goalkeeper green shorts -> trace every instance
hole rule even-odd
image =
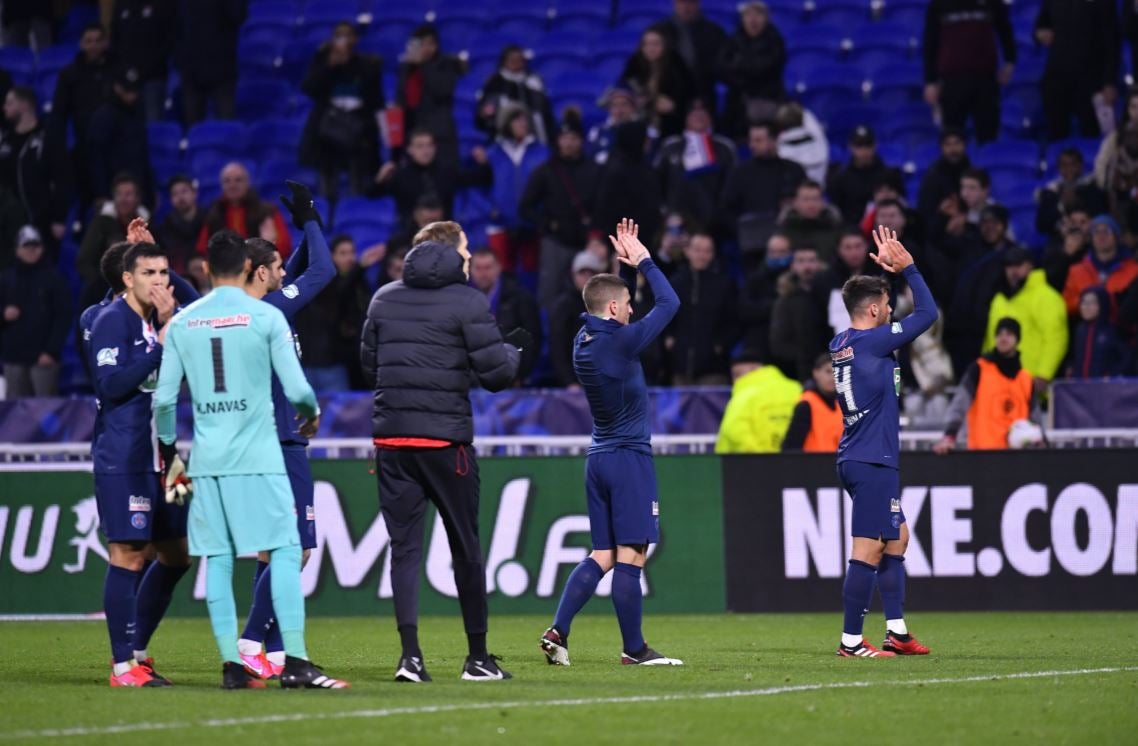
[[[188,531],[190,554],[194,556],[240,555],[300,544],[296,524],[295,504],[287,474],[263,474],[208,477],[200,476],[193,479],[193,495],[189,508]]]

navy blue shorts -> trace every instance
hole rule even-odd
[[[316,538],[314,504],[314,484],[308,459],[306,446],[282,444],[282,451],[296,509],[297,527],[302,548],[311,549],[316,548]]]
[[[586,490],[593,550],[610,550],[619,545],[631,546],[656,543],[659,538],[659,514],[656,478],[652,456],[626,449],[589,454],[586,461]]]
[[[94,474],[94,482],[101,529],[108,542],[153,542],[187,537],[187,507],[167,503],[160,483],[161,475],[156,473],[136,474]]]
[[[900,538],[900,526],[907,521],[901,508],[899,470],[883,465],[852,461],[838,463],[838,476],[842,486],[852,497],[852,513],[851,530],[852,536],[874,539],[895,540]]]

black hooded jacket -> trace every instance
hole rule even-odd
[[[484,294],[466,284],[462,259],[455,249],[435,241],[418,244],[407,256],[402,280],[385,285],[373,296],[362,331],[361,358],[365,379],[375,387],[373,421],[374,437],[430,438],[468,445],[474,439],[469,389],[477,384],[491,391],[503,390],[515,380],[519,363],[518,349],[503,341]]]

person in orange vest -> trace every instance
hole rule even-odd
[[[833,453],[837,451],[843,428],[843,419],[836,397],[836,384],[829,352],[821,354],[815,361],[812,371],[813,381],[808,383],[793,412],[792,418],[781,447],[782,451],[826,452]]]
[[[932,449],[938,454],[948,453],[955,446],[957,434],[966,418],[968,427],[967,444],[969,450],[1008,448],[1008,434],[1014,422],[1030,418],[1033,395],[1033,377],[1020,363],[1018,348],[1021,331],[1020,323],[1009,316],[999,319],[996,328],[995,349],[974,361],[965,372],[956,395],[949,407],[948,422],[944,436]]]

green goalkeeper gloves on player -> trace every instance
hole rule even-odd
[[[165,444],[160,441],[159,446],[162,468],[162,485],[165,492],[166,503],[184,505],[187,496],[193,488],[191,479],[187,476],[188,464],[188,458],[184,461],[178,453],[175,444]]]

